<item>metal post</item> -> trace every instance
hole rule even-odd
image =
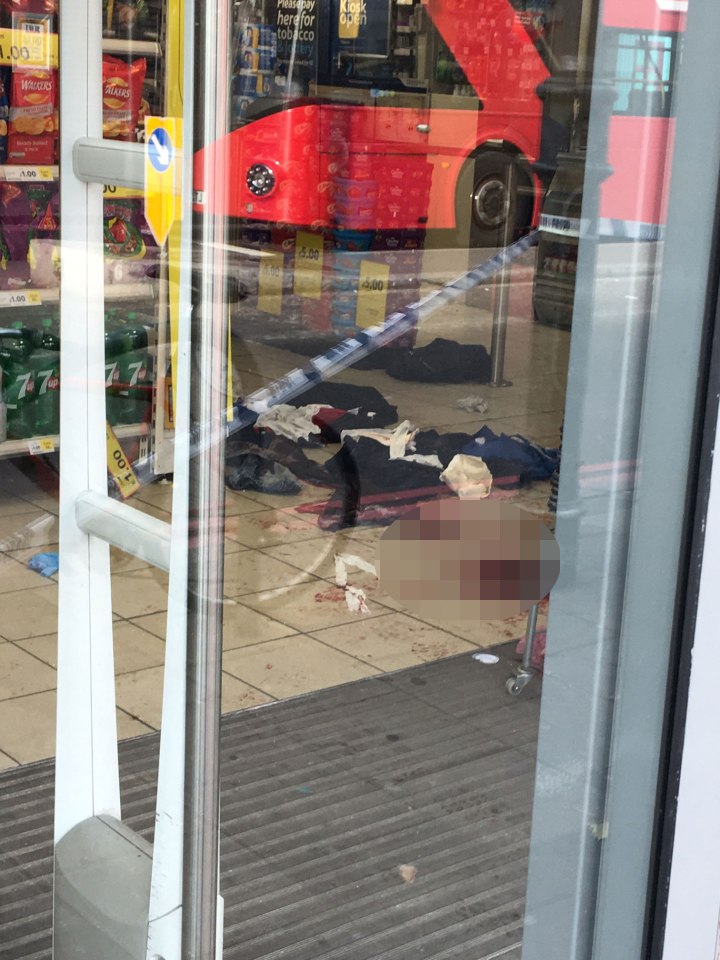
[[[515,675],[510,677],[506,684],[506,691],[515,697],[523,691],[534,675],[531,665],[536,629],[538,612],[538,604],[534,604],[529,611],[525,635],[525,642],[521,665],[515,670]]]
[[[510,277],[511,269],[510,264],[505,264],[498,273],[495,282],[492,335],[491,342],[491,377],[489,385],[493,387],[510,386],[511,382],[504,378],[504,365]],[[506,248],[512,242],[513,223],[513,207],[512,198],[517,187],[517,174],[515,163],[511,162],[507,165],[506,191],[508,211],[503,228],[502,246]]]
[[[224,543],[224,432],[221,428],[226,411],[227,351],[226,270],[226,219],[213,211],[224,209],[218,192],[227,186],[226,163],[222,149],[207,150],[204,180],[207,207],[193,217],[194,235],[199,243],[197,281],[192,287],[190,426],[199,443],[189,468],[189,516],[186,733],[183,874],[182,960],[212,960],[216,956],[219,826],[219,747],[222,651],[222,602]],[[194,132],[195,149],[221,142],[228,132],[231,21],[229,0],[208,0],[197,7],[195,22],[196,50]]]

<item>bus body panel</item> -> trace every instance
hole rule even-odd
[[[325,102],[294,104],[249,122],[195,156],[194,190],[203,194],[206,210],[253,220],[302,225],[376,229],[454,228],[457,179],[467,159],[488,144],[504,143],[531,164],[537,157],[543,108],[535,90],[549,73],[508,0],[422,0],[424,8],[480,99],[463,98],[472,108],[453,109],[450,96],[418,95],[418,106],[369,105]],[[204,168],[212,169],[212,152],[226,151],[231,180],[222,194],[206,190]],[[252,164],[264,164],[275,173],[276,186],[266,197],[252,196],[245,179]],[[348,199],[346,182],[364,179],[376,185],[357,197]]]

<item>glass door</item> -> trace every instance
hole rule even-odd
[[[8,838],[8,957],[211,958],[530,960],[661,956],[656,907],[662,778],[673,733],[675,657],[684,606],[710,336],[718,129],[698,92],[715,25],[708,12],[645,0],[570,5],[514,0],[250,0],[17,3],[0,4],[0,107],[8,116],[0,188],[2,405],[0,409],[0,660],[7,668],[0,708],[0,783],[18,829]]]

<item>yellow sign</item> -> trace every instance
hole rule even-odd
[[[176,179],[179,175],[176,153],[181,134],[181,120],[169,117],[147,117],[145,123],[145,218],[158,244],[162,247],[165,243],[176,216],[177,206],[175,197],[177,186]]]
[[[295,295],[313,299],[320,299],[322,295],[323,241],[323,235],[300,231],[296,234],[295,269],[293,291]]]
[[[127,459],[118,440],[111,426],[106,422],[106,438],[108,471],[111,475],[123,499],[128,499],[141,488],[131,465]]]
[[[58,34],[49,33],[41,17],[34,22],[30,20],[25,21],[16,29],[0,29],[0,65],[11,65],[15,67],[40,68],[46,69],[58,67]]]
[[[361,0],[340,0],[338,31],[338,35],[339,39],[357,39],[359,36],[360,26],[366,24],[367,18],[365,11],[366,4]]]
[[[376,263],[369,260],[362,260],[360,266],[359,286],[356,313],[356,322],[358,327],[366,328],[383,322],[386,316],[386,307],[390,270],[388,265]]]
[[[282,306],[282,296],[284,257],[282,253],[273,252],[271,248],[266,248],[261,251],[258,280],[258,309],[262,311],[276,315],[280,315]]]

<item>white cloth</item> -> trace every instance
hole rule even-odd
[[[492,484],[492,476],[486,464],[481,458],[464,454],[457,454],[440,477],[461,499],[480,499],[489,496]]]

